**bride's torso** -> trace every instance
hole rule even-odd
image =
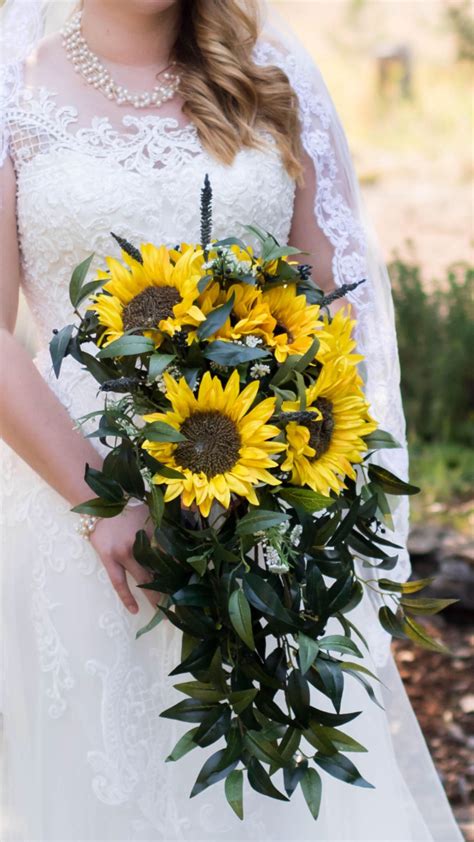
[[[207,172],[213,189],[213,237],[243,236],[243,224],[254,223],[273,233],[282,244],[288,241],[293,209],[295,182],[287,173],[279,151],[269,132],[261,130],[261,137],[268,142],[264,148],[241,148],[230,166],[222,163],[205,149],[193,124],[157,110],[153,113],[123,109],[111,120],[109,102],[102,108],[97,90],[81,96],[81,106],[47,85],[28,83],[28,75],[7,109],[6,124],[10,154],[16,172],[18,235],[22,262],[23,290],[37,326],[41,349],[37,357],[37,365],[73,416],[87,412],[95,401],[96,385],[68,358],[59,382],[52,376],[48,347],[53,331],[75,320],[67,289],[73,268],[93,252],[92,272],[109,255],[119,256],[119,249],[110,234],[111,230],[134,243],[151,242],[172,246],[182,241],[200,242],[200,192]]]

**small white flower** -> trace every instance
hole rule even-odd
[[[283,535],[288,531],[290,525],[288,520],[283,522],[278,526],[278,530],[282,536]]]
[[[258,345],[262,344],[262,340],[261,338],[254,335],[248,335],[245,340],[245,343],[248,347],[253,348],[257,347]]]
[[[290,541],[293,546],[296,547],[300,544],[302,532],[303,532],[303,527],[300,525],[295,525],[292,530],[290,534]]]
[[[250,370],[250,375],[252,379],[260,379],[269,374],[271,370],[267,364],[261,363],[255,363]]]
[[[268,563],[272,565],[280,562],[280,556],[277,550],[273,546],[268,546],[265,551],[266,559]]]

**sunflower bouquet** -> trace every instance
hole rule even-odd
[[[57,377],[65,354],[72,354],[94,377],[105,397],[94,434],[109,448],[100,472],[86,466],[85,479],[96,496],[73,511],[114,518],[133,497],[147,503],[153,530],[137,532],[134,548],[135,559],[154,575],[148,588],[161,594],[155,616],[138,634],[149,633],[165,617],[182,632],[182,660],[169,674],[193,678],[175,685],[185,698],[160,715],[192,724],[166,759],[174,762],[193,749],[219,745],[204,762],[190,796],[223,779],[227,801],[238,816],[243,819],[243,780],[262,795],[287,801],[299,785],[314,818],[318,817],[324,773],[360,787],[371,787],[347,755],[366,749],[341,728],[360,714],[341,711],[345,681],[358,680],[373,700],[376,677],[363,662],[365,639],[350,617],[368,587],[380,595],[380,623],[390,633],[445,652],[413,617],[438,611],[450,601],[413,598],[426,581],[399,583],[383,576],[396,566],[397,545],[385,535],[391,524],[389,498],[419,491],[370,460],[376,449],[398,447],[391,435],[379,429],[365,397],[349,308],[330,315],[329,304],[352,286],[327,296],[311,281],[310,267],[291,260],[296,251],[254,225],[245,227],[259,244],[257,252],[239,238],[212,239],[212,192],[207,176],[201,196],[201,244],[180,243],[173,248],[143,242],[139,248],[114,233],[122,258],[106,257],[106,266],[86,283],[92,256],[73,270],[69,294],[79,322],[56,331],[49,347]]]

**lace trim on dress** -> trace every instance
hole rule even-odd
[[[59,106],[56,101],[57,93],[43,86],[35,88],[24,88],[8,110],[6,124],[9,135],[9,151],[17,169],[32,160],[36,155],[61,150],[72,150],[120,164],[126,169],[145,174],[151,170],[177,167],[185,163],[188,157],[197,155],[202,149],[196,127],[192,123],[181,127],[175,118],[158,115],[123,115],[122,126],[130,131],[122,131],[113,127],[108,117],[93,116],[90,125],[71,132],[71,126],[77,124],[79,114],[78,109],[72,106]]]

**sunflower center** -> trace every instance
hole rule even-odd
[[[292,343],[294,340],[294,336],[285,324],[278,319],[274,331],[274,335],[280,335],[286,332],[288,340],[288,343]]]
[[[180,429],[181,433],[186,436],[187,441],[179,443],[174,451],[175,461],[180,467],[189,469],[194,473],[203,472],[209,479],[230,470],[238,460],[241,443],[240,435],[234,422],[226,415],[216,410],[195,412],[184,421]]]
[[[160,321],[173,315],[173,307],[182,299],[176,287],[166,286],[151,286],[146,288],[133,298],[124,308],[122,315],[123,326],[124,330],[146,327],[157,327]]]
[[[309,444],[316,452],[313,458],[316,460],[326,453],[329,448],[335,424],[332,408],[332,402],[325,398],[318,398],[315,404],[322,414],[322,418],[318,420],[312,420],[305,424],[310,432]]]

